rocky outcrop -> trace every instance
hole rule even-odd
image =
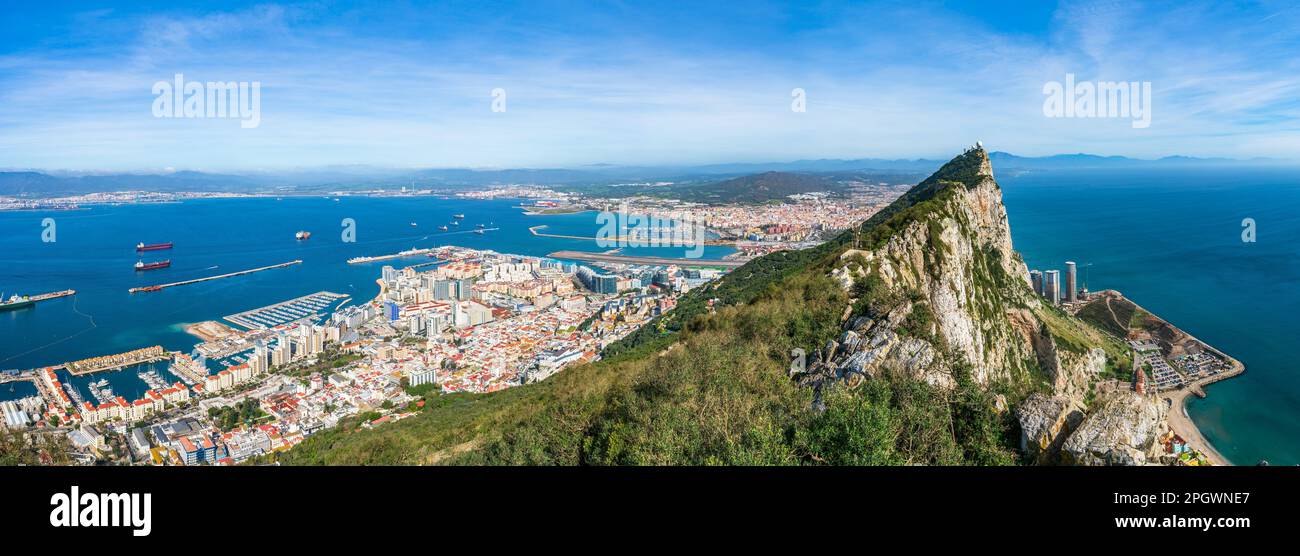
[[[1068,436],[1084,420],[1084,413],[1081,405],[1063,396],[1052,396],[1036,393],[1028,397],[1017,410],[1016,414],[1021,430],[1020,449],[1030,460],[1040,464],[1048,464],[1057,462],[1061,448]]]
[[[1121,389],[1102,394],[1077,429],[1066,439],[1061,449],[1062,463],[1080,465],[1142,465],[1155,462],[1160,450],[1158,439],[1167,429],[1165,418],[1166,409],[1158,399],[1139,395],[1126,389]]]
[[[1031,395],[1014,408],[1022,432],[1021,449],[1030,460],[1042,464],[1145,464],[1165,417],[1159,405],[1125,390],[1108,393],[1089,408],[1083,403],[1106,368],[1107,351],[1097,345],[1102,335],[1083,322],[1047,306],[1032,292],[1024,263],[1012,246],[1006,211],[986,153],[977,147],[952,160],[890,207],[893,215],[872,227],[847,250],[829,274],[852,297],[842,319],[844,334],[818,353],[814,365],[797,380],[816,389],[815,406],[821,408],[820,388],[831,383],[846,383],[852,388],[883,373],[901,373],[945,390],[957,387],[954,369],[968,369],[976,384],[987,387],[996,383],[1033,384],[1046,380],[1051,392]]]
[[[944,389],[956,385],[949,370],[958,364],[968,364],[975,381],[983,386],[997,380],[1019,379],[1036,370],[1038,358],[1033,341],[1028,341],[1012,321],[1011,311],[1035,331],[1040,325],[1029,310],[1039,303],[1028,287],[1026,268],[1012,248],[1005,208],[984,149],[978,148],[965,152],[907,194],[912,203],[904,215],[890,221],[891,236],[878,238],[876,245],[861,245],[845,252],[831,275],[850,294],[864,294],[858,284],[870,275],[875,278],[867,293],[876,302],[866,320],[847,319],[846,327],[862,338],[861,349],[842,350],[836,363],[869,376],[884,370],[902,372]]]

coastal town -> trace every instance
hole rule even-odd
[[[78,461],[107,461],[157,465],[236,464],[274,451],[289,449],[310,435],[349,419],[367,428],[415,416],[425,405],[427,395],[486,393],[544,380],[569,366],[598,359],[601,349],[674,307],[677,296],[722,276],[724,270],[614,264],[595,268],[565,261],[446,246],[428,251],[430,262],[379,268],[377,298],[349,306],[345,295],[320,292],[223,317],[228,324],[210,320],[186,328],[201,341],[190,353],[166,352],[159,345],[25,372],[7,371],[3,382],[28,381],[36,385],[37,395],[2,403],[7,426],[64,434]],[[140,375],[151,387],[137,400],[114,395],[106,380],[90,383],[91,401],[68,383],[72,376],[148,366]]]

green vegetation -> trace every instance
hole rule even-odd
[[[837,387],[827,397],[827,412],[811,411],[812,392],[787,378],[790,349],[817,346],[838,334],[838,313],[847,301],[842,291],[821,274],[803,274],[789,279],[745,305],[724,307],[697,320],[673,348],[648,343],[598,363],[569,369],[541,383],[517,387],[490,395],[453,394],[434,398],[420,415],[368,431],[345,426],[316,434],[295,449],[279,456],[284,463],[373,464],[807,464],[855,462],[948,464],[1013,462],[1003,426],[987,398],[972,384],[948,394],[911,378],[895,377],[866,382],[857,392]],[[970,426],[957,424],[958,419],[972,420]]]
[[[1076,316],[1086,322],[1119,338],[1126,338],[1138,311],[1136,305],[1125,299],[1112,299],[1108,297],[1101,297],[1087,304],[1077,312]]]
[[[249,398],[241,401],[232,406],[210,408],[208,414],[215,424],[223,431],[227,431],[241,424],[250,424],[267,415],[260,408],[257,400]]]
[[[0,425],[0,466],[35,465],[67,465],[73,463],[70,456],[71,448],[63,434],[41,434],[10,430],[7,426]]]
[[[339,351],[336,346],[327,346],[326,350],[319,355],[315,363],[300,367],[288,367],[282,372],[294,376],[307,376],[318,373],[327,373],[336,369],[340,369],[363,358],[361,354],[350,353]]]

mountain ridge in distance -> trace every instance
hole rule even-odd
[[[579,188],[583,186],[640,181],[680,181],[689,186],[708,186],[721,181],[772,172],[814,173],[866,171],[920,176],[939,168],[944,161],[928,159],[887,159],[865,158],[798,160],[786,162],[648,166],[596,164],[570,168],[448,168],[406,169],[359,165],[345,165],[277,171],[258,171],[219,173],[188,170],[161,173],[44,171],[31,169],[0,170],[0,195],[36,198],[131,190],[163,192],[222,192],[226,193],[352,191],[380,189],[395,190],[407,185],[418,189],[475,187],[523,183]],[[1282,160],[1259,158],[1245,160],[1222,158],[1201,158],[1176,155],[1153,160],[1079,153],[1036,157],[1025,157],[998,151],[988,155],[1004,171],[1094,168],[1197,167],[1212,165],[1284,164]]]

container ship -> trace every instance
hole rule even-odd
[[[136,249],[138,251],[149,251],[170,249],[174,246],[172,242],[153,244],[146,244],[142,242],[137,244]]]
[[[148,263],[141,261],[135,263],[134,267],[136,271],[141,271],[165,268],[170,267],[170,260],[165,260]]]
[[[311,233],[306,231],[298,231],[295,235],[295,239],[300,240],[305,240],[311,238]]]

